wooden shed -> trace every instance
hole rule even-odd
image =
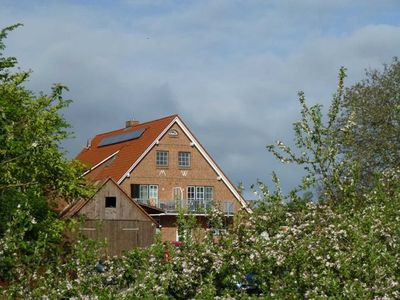
[[[158,225],[156,221],[136,202],[125,193],[112,179],[108,179],[101,185],[99,189],[93,197],[87,200],[82,200],[77,202],[65,209],[62,213],[62,218],[67,218],[77,216],[85,216],[85,221],[80,230],[88,237],[96,240],[107,241],[107,254],[112,255],[120,255],[124,251],[129,250],[135,247],[147,247],[153,243],[156,229]]]

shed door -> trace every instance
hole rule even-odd
[[[139,246],[138,241],[139,228],[137,222],[135,221],[123,221],[121,220],[118,227],[119,231],[118,233],[116,242],[117,252],[120,252],[133,249],[135,247]]]
[[[86,220],[84,224],[81,228],[82,233],[92,239],[102,241],[107,240],[107,254],[112,255],[120,255],[123,251],[130,250],[136,247],[149,247],[154,241],[155,230],[154,225],[151,221],[127,220],[105,220],[101,221],[97,220]]]

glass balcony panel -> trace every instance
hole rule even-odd
[[[188,211],[192,213],[199,213],[203,214],[208,212],[212,207],[213,205],[213,201],[209,200],[208,201],[204,200],[201,201],[197,200],[159,200],[159,207],[167,212],[174,213],[175,213],[181,210]]]

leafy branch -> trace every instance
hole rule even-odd
[[[333,97],[332,103],[327,114],[327,123],[324,122],[322,111],[322,105],[317,104],[310,107],[306,102],[306,98],[304,92],[299,92],[298,95],[301,108],[301,120],[293,124],[295,136],[294,140],[297,147],[302,153],[298,154],[281,141],[277,141],[275,145],[267,145],[267,149],[279,160],[284,163],[291,163],[302,165],[307,173],[303,178],[300,190],[306,190],[312,187],[316,186],[320,193],[320,197],[325,198],[337,199],[338,193],[343,187],[345,176],[343,176],[349,169],[340,153],[340,140],[343,136],[343,131],[338,128],[337,123],[340,107],[344,93],[344,80],[346,76],[346,70],[343,66],[339,72],[339,80],[337,90]]]

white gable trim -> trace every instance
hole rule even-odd
[[[248,206],[246,202],[227,178],[211,158],[205,150],[188,129],[177,115],[171,122],[160,134],[153,142],[144,152],[133,164],[123,176],[118,180],[118,184],[121,184],[125,178],[130,176],[130,174],[134,169],[140,162],[151,150],[159,141],[172,126],[176,123],[183,131],[189,139],[193,145],[198,149],[201,154],[206,160],[217,174],[218,178],[220,178],[225,184],[235,197],[241,204],[244,209],[248,212],[253,212]]]
[[[130,176],[130,174],[134,169],[141,161],[151,150],[154,146],[158,144],[161,138],[169,129],[176,121],[177,117],[170,122],[170,123],[150,145],[140,156],[132,165],[127,171],[117,182],[120,185],[125,178]]]
[[[177,123],[195,146],[217,174],[218,176],[225,184],[240,203],[242,204],[243,208],[245,208],[247,212],[251,212],[251,210],[248,206],[246,202],[236,189],[227,178],[212,159],[201,145],[191,133],[181,120],[177,117]]]
[[[103,160],[88,170],[86,171],[81,175],[82,177],[86,175],[96,168],[104,163],[113,157],[118,153],[119,153],[120,150],[119,150],[107,157]]]

